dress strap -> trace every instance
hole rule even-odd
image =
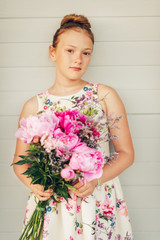
[[[38,112],[37,113],[44,110],[44,105],[46,101],[47,97],[47,91],[37,94],[38,108]]]
[[[92,91],[97,92],[98,92],[98,87],[99,83],[94,84],[90,82],[88,82],[88,87],[89,85],[91,89],[92,87]]]

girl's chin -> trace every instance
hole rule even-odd
[[[80,80],[83,75],[81,74],[70,74],[66,76],[68,79],[76,80]]]

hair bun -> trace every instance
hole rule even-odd
[[[86,17],[82,15],[70,14],[65,16],[64,17],[62,20],[60,26],[61,24],[61,27],[65,24],[70,22],[75,23],[81,24],[88,28],[91,28],[91,25]]]

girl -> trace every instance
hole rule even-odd
[[[98,84],[92,84],[81,79],[88,67],[92,54],[94,42],[94,38],[89,21],[84,15],[69,14],[62,19],[60,28],[56,32],[53,39],[53,44],[49,46],[49,56],[51,61],[56,63],[56,74],[54,84],[47,90],[31,98],[25,103],[20,116],[19,121],[23,118],[27,118],[30,115],[34,115],[40,111],[49,109],[51,107],[55,109],[60,107],[69,109],[73,108],[73,99],[76,101],[78,109],[84,110],[87,106],[93,106],[97,111],[97,116],[101,116],[105,112],[107,117],[112,113],[123,116],[119,123],[119,129],[110,129],[111,134],[115,134],[119,136],[119,140],[113,140],[115,151],[120,154],[117,159],[109,164],[105,164],[103,170],[103,174],[99,179],[95,179],[83,185],[80,181],[74,185],[77,191],[72,193],[72,197],[68,203],[63,199],[58,204],[51,199],[49,205],[46,209],[44,217],[44,224],[41,239],[46,240],[104,240],[108,239],[115,240],[133,240],[130,223],[126,206],[118,176],[122,172],[132,164],[134,160],[134,152],[125,110],[124,106],[120,98],[114,89],[106,85]],[[35,197],[41,201],[45,201],[49,199],[53,193],[51,189],[44,191],[43,186],[31,184],[31,179],[21,174],[28,168],[28,164],[20,166],[14,165],[14,170],[19,179],[31,190],[30,196],[28,200],[24,224],[26,224],[35,208],[36,204]],[[15,155],[13,162],[17,162],[20,158],[16,155],[25,155],[25,151],[29,149],[29,144],[25,144],[21,140],[17,140]],[[109,156],[109,147],[108,143],[104,141],[100,146],[100,150],[107,156]]]

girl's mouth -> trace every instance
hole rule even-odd
[[[80,71],[81,69],[82,68],[75,67],[71,67],[71,69],[73,69],[75,71]]]

